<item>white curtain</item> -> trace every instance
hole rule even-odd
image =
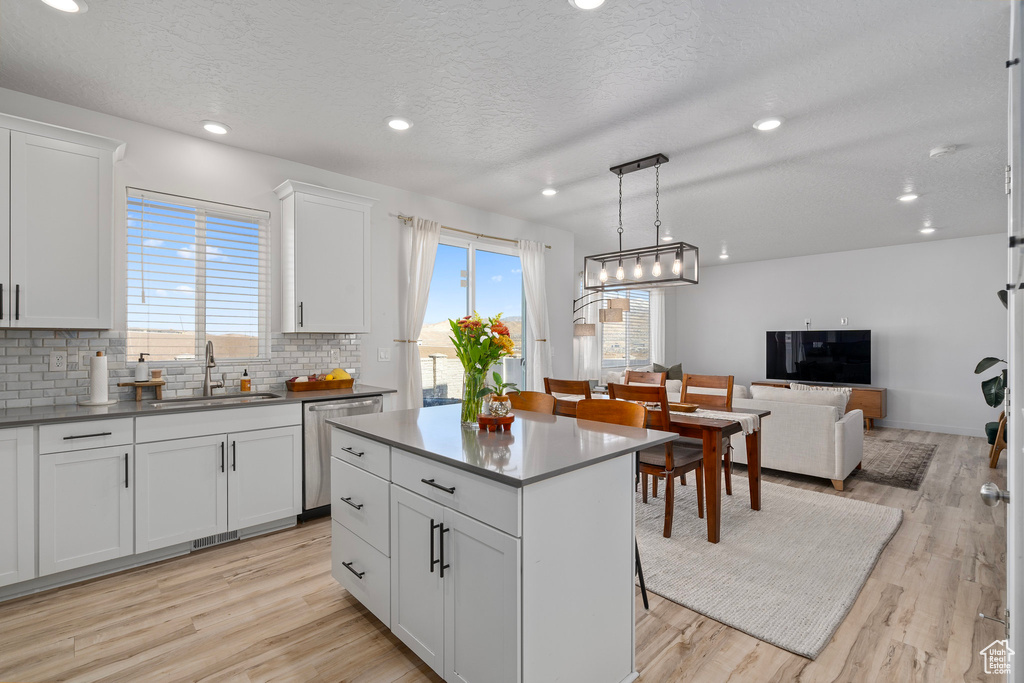
[[[548,339],[549,331],[548,306],[545,279],[545,244],[535,241],[519,240],[519,255],[521,263],[528,321],[526,389],[533,391],[543,391],[543,378],[551,374],[551,351]]]
[[[659,288],[649,289],[650,333],[650,341],[651,361],[662,366],[666,365],[665,359],[666,355],[665,316],[665,291]]]
[[[400,370],[400,380],[399,409],[423,407],[423,392],[418,343],[424,320],[441,227],[439,222],[416,218],[411,229],[411,242],[409,252],[408,278],[405,305],[401,321],[401,339],[397,340],[402,346]]]
[[[601,346],[601,326],[599,320],[600,296],[589,296],[584,301],[580,301],[578,305],[594,302],[593,305],[588,305],[576,314],[575,318],[584,318],[583,322],[595,325],[597,335],[590,337],[574,337],[574,377],[579,380],[602,379],[600,350]],[[583,288],[583,273],[579,273],[577,287],[577,297],[581,297],[587,292]]]

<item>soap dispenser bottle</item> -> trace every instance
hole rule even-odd
[[[240,381],[240,392],[249,392],[251,389],[251,380],[247,373],[247,369],[244,369],[243,374]]]
[[[151,354],[146,353],[140,353],[135,372],[135,382],[145,382],[150,380],[150,373],[148,365],[144,357]]]

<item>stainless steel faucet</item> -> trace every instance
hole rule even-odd
[[[215,382],[211,380],[211,369],[216,367],[214,356],[214,349],[212,341],[208,341],[206,346],[205,355],[205,374],[203,388],[203,396],[212,396],[214,388],[224,388],[225,384],[222,373],[222,379]]]

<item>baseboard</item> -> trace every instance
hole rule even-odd
[[[931,432],[955,435],[986,438],[983,426],[980,428],[971,428],[923,423],[906,422],[886,420],[875,420],[875,427],[885,427],[910,430]]]

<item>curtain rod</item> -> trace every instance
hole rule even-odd
[[[475,237],[508,242],[518,244],[518,240],[501,237],[497,237],[475,232],[460,229],[442,225],[440,229],[470,235]],[[391,213],[389,215],[397,218],[408,225],[415,217]],[[545,249],[551,249],[550,245],[545,244]]]

